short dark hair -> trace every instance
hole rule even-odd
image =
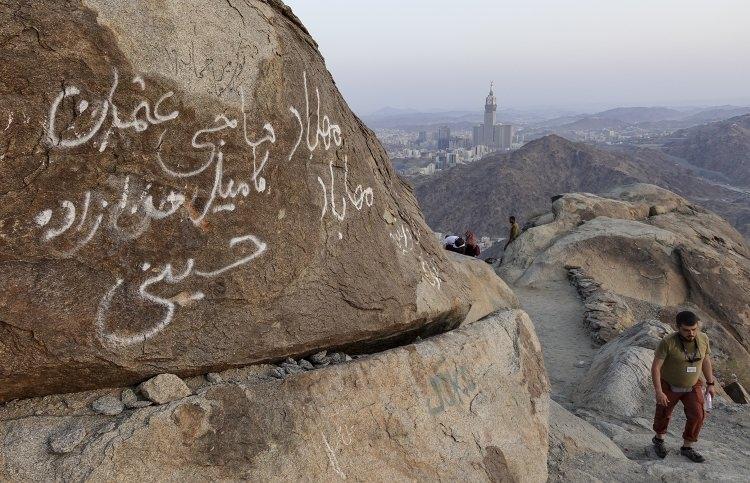
[[[509,220],[512,222],[515,222],[516,221],[516,217],[514,216],[510,216]]]
[[[676,315],[676,323],[678,327],[685,326],[692,326],[697,324],[699,320],[696,314],[691,311],[682,311]]]

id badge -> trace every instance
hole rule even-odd
[[[689,366],[686,368],[686,372],[689,373],[696,373],[697,371],[697,367],[693,366]]]

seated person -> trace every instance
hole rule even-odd
[[[455,235],[445,236],[444,243],[444,248],[447,250],[462,254],[466,253],[465,252],[465,243],[464,239]]]
[[[465,234],[465,241],[466,245],[464,254],[469,256],[476,257],[480,256],[480,248],[475,234],[471,231],[467,231]]]

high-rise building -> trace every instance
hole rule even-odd
[[[437,146],[438,150],[444,149],[448,149],[450,145],[450,128],[446,126],[441,126],[443,127],[438,128],[438,141]]]
[[[427,132],[425,131],[419,131],[418,136],[416,140],[416,143],[421,144],[426,142],[427,140]]]
[[[486,146],[491,149],[499,149],[506,150],[511,148],[515,128],[509,125],[502,125],[496,124],[497,100],[494,91],[494,83],[491,83],[489,94],[486,98],[485,103],[484,123],[473,128],[473,146]]]
[[[494,83],[491,83],[489,94],[486,98],[483,129],[483,138],[486,142],[491,143],[495,142],[496,113],[498,105],[494,91]],[[493,144],[487,144],[488,146],[492,146]]]
[[[498,148],[506,150],[511,148],[514,141],[516,128],[511,125],[506,124],[498,126],[500,129]]]

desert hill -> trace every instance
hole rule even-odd
[[[525,220],[544,210],[552,196],[571,191],[601,192],[619,185],[637,182],[648,182],[664,187],[709,207],[726,216],[746,235],[750,232],[750,198],[742,193],[737,193],[699,178],[691,169],[681,166],[668,156],[658,151],[645,148],[631,148],[627,150],[604,150],[588,144],[573,142],[556,135],[550,135],[531,142],[515,152],[492,155],[470,165],[461,165],[430,177],[422,177],[411,180],[421,207],[430,226],[439,232],[462,232],[470,227],[480,234],[495,237],[506,236],[508,215],[513,214]]]
[[[727,183],[746,187],[750,186],[750,114],[721,121],[681,130],[671,135],[663,147],[664,151],[672,155],[682,158],[696,166],[722,174]]]

